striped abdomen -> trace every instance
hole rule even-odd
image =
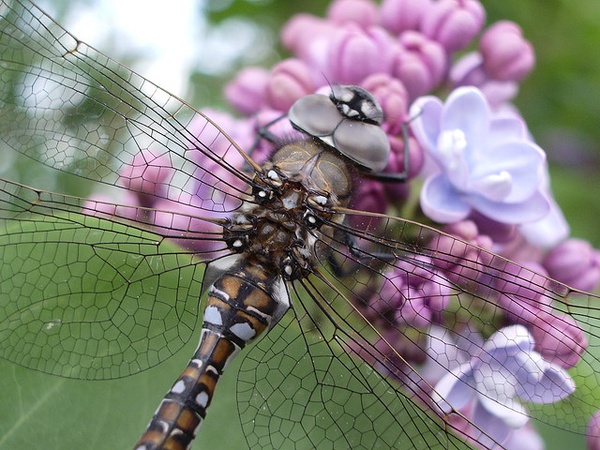
[[[283,282],[279,275],[271,273],[259,264],[243,259],[240,263],[225,271],[213,284],[209,289],[203,324],[199,346],[187,367],[164,398],[144,434],[136,445],[135,450],[183,450],[189,447],[205,417],[207,409],[211,402],[217,382],[231,358],[267,328],[278,321],[289,307],[289,303]]]

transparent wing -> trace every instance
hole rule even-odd
[[[24,366],[62,376],[89,379],[107,379],[125,376],[155,365],[172,355],[188,340],[196,323],[204,263],[226,253],[219,218],[247,200],[248,178],[239,168],[245,157],[209,119],[145,79],[80,42],[27,0],[0,3],[0,60],[2,80],[0,84],[0,140],[4,157],[16,152],[26,157],[27,165],[37,168],[35,186],[75,192],[73,197],[29,188],[7,180],[0,180],[0,326],[1,332],[0,356]],[[182,244],[195,242],[185,250],[164,239],[167,235]],[[101,193],[92,199],[83,199],[88,192]]]
[[[195,257],[157,234],[138,227],[87,214],[79,199],[28,189],[0,180],[0,218],[11,217],[0,233],[0,312],[0,356],[21,365],[61,376],[86,379],[106,379],[117,378],[139,372],[155,365],[169,357],[188,341],[195,327],[198,313],[203,267]]]
[[[379,216],[380,226],[376,232],[358,231],[339,225],[336,250],[332,253],[328,243],[321,253],[322,261],[315,275],[294,285],[295,312],[281,331],[271,333],[253,349],[243,362],[238,381],[241,415],[251,448],[380,448],[463,448],[470,441],[484,447],[505,444],[492,428],[482,426],[458,408],[444,408],[446,400],[436,391],[444,375],[458,379],[457,369],[469,361],[469,355],[485,361],[486,355],[498,365],[473,366],[481,377],[490,366],[501,373],[501,349],[484,342],[493,332],[511,323],[523,323],[528,314],[539,314],[539,321],[528,322],[527,329],[535,336],[555,336],[574,349],[573,354],[536,347],[537,351],[560,366],[571,367],[573,355],[581,343],[562,331],[564,324],[578,323],[588,340],[587,351],[571,372],[577,389],[563,401],[544,404],[561,387],[559,380],[532,386],[532,397],[520,401],[533,422],[584,435],[587,422],[600,404],[600,367],[598,341],[600,296],[577,291],[473,245],[427,227],[397,218]],[[460,379],[483,403],[500,404],[501,400],[474,379]],[[357,245],[356,252],[349,252],[344,235],[352,235]],[[515,403],[514,412],[522,412]],[[462,251],[468,258],[459,258]]]
[[[152,194],[157,198],[195,206],[210,213],[235,209],[247,188],[248,176],[239,170],[240,152],[208,118],[142,77],[79,41],[30,2],[24,1],[2,2],[0,25],[0,54],[3,82],[0,86],[3,105],[0,114],[0,136],[8,147],[50,168],[113,188],[113,198],[124,198],[129,191],[147,193],[149,180],[144,184],[135,184],[136,179],[150,176],[134,172],[143,163],[135,158],[143,151],[143,162],[161,172],[152,187]],[[216,164],[237,181],[229,183],[227,178],[216,179],[210,172]],[[128,182],[124,183],[122,170],[125,165],[134,166]],[[199,187],[203,185],[209,185],[213,188],[206,197],[199,196]],[[94,193],[99,188],[90,186]]]
[[[330,314],[339,315],[327,304],[336,300],[336,294],[324,283],[307,283],[294,289],[295,311],[289,315],[283,326],[276,328],[254,347],[243,361],[238,378],[238,396],[240,413],[249,448],[333,449],[338,448],[368,449],[377,448],[470,448],[465,442],[445,431],[441,421],[421,405],[413,393],[400,389],[395,380],[386,377],[376,370],[371,362],[367,363],[348,350],[350,345],[356,350],[358,344],[374,358],[383,358],[383,354],[369,344],[354,326],[361,321],[357,317],[335,318]]]
[[[221,236],[222,217],[249,200],[250,177],[240,169],[248,161],[242,152],[206,117],[129,70],[78,41],[28,1],[0,2],[0,61],[2,69],[0,127],[2,151],[18,153],[48,170],[38,172],[39,187],[70,192],[75,196],[53,194],[4,180],[0,183],[0,349],[2,357],[25,366],[66,377],[93,379],[118,378],[150,367],[173,355],[189,338],[196,321],[204,265],[228,253]],[[571,373],[579,389],[558,407],[527,403],[527,413],[554,427],[583,432],[587,418],[600,403],[599,385],[597,296],[577,292],[479,248],[423,226],[392,217],[380,218],[380,226],[373,232],[354,230],[334,222],[335,235],[324,237],[315,231],[320,262],[312,278],[290,285],[296,311],[253,349],[240,374],[241,413],[250,445],[267,448],[383,447],[450,448],[462,446],[448,431],[472,427],[471,438],[487,444],[495,435],[471,422],[460,410],[446,407],[436,387],[444,373],[455,378],[468,353],[499,362],[494,349],[483,343],[505,323],[542,311],[545,319],[531,324],[530,332],[544,334],[576,320],[588,336],[588,352]],[[490,406],[498,401],[476,383],[466,379],[464,385]],[[554,360],[565,365],[570,355],[558,352]],[[83,200],[88,193],[100,190],[105,197]],[[553,391],[552,385],[540,388],[540,400]],[[72,184],[84,178],[90,185]]]

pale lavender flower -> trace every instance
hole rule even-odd
[[[399,37],[392,65],[392,74],[402,81],[412,99],[424,94],[441,84],[447,72],[448,63],[446,53],[441,45],[437,42],[416,31],[409,30],[402,33]]]
[[[438,222],[447,223],[463,220],[474,210],[498,222],[518,224],[538,220],[548,213],[549,206],[542,184],[545,165],[545,154],[540,148],[529,140],[522,122],[512,118],[494,119],[484,96],[477,88],[463,87],[452,92],[444,105],[437,97],[428,96],[417,100],[411,108],[411,116],[417,117],[410,123],[413,133],[436,167],[428,173],[421,194],[421,206],[426,215]]]
[[[433,3],[424,16],[421,25],[421,29],[424,34],[430,38],[438,42],[449,52],[455,52],[466,47],[471,41],[480,31],[485,21],[485,10],[478,0],[440,0]]]
[[[484,340],[480,333],[469,323],[455,331],[451,331],[443,327],[432,325],[427,332],[426,355],[424,362],[415,364],[418,374],[409,370],[406,383],[419,386],[415,389],[411,389],[412,393],[422,390],[430,391],[432,386],[436,385],[446,376],[452,375],[452,371],[457,371],[462,366],[469,363],[474,355],[480,354],[484,344]],[[511,450],[542,450],[544,446],[541,437],[528,422],[525,426],[511,431],[500,447],[489,441],[484,448],[496,450],[504,449]],[[461,411],[464,415],[454,414],[446,417],[454,430],[460,434],[475,447],[481,447],[489,438],[482,435],[482,432],[473,426],[472,422],[468,420],[475,405],[474,401],[464,407]]]
[[[472,355],[478,352],[483,347],[484,340],[480,333],[468,324],[464,327],[459,329],[458,332],[450,330],[444,327],[432,324],[429,328],[424,346],[426,350],[426,357],[423,363],[418,366],[418,372],[428,384],[435,385],[450,371],[456,369],[462,365],[469,362]],[[418,375],[414,382],[418,384],[421,382]]]
[[[394,34],[399,34],[404,31],[409,30],[418,30],[420,26],[423,17],[431,7],[431,0],[384,0],[381,5],[380,9],[381,25]]]
[[[487,74],[492,78],[503,81],[520,81],[531,72],[535,64],[535,54],[532,46],[528,41],[523,38],[521,28],[513,22],[507,21],[500,21],[491,26],[485,31],[480,40],[479,49],[483,58],[483,66]]]
[[[560,367],[544,360],[541,355],[534,350],[534,340],[525,327],[516,324],[502,329],[493,334],[484,344],[481,352],[473,355],[471,360],[448,373],[437,383],[433,396],[438,407],[446,414],[453,410],[460,411],[488,436],[476,436],[482,445],[488,445],[495,441],[501,444],[509,438],[513,430],[523,427],[528,421],[528,414],[519,399],[535,403],[552,403],[562,400],[575,391],[575,383],[567,372]]]
[[[550,188],[550,179],[547,165],[545,165],[542,176],[541,191],[549,205],[549,209],[548,213],[536,221],[520,224],[518,227],[521,234],[530,242],[541,248],[547,249],[556,245],[568,237],[570,229],[568,224],[559,206],[553,198]]]

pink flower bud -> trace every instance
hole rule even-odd
[[[588,344],[585,335],[577,323],[571,316],[565,315],[559,315],[546,312],[540,312],[535,321],[531,331],[536,343],[536,350],[548,361],[567,369],[575,366],[586,349]]]
[[[470,221],[466,220],[448,225],[443,227],[442,231],[451,235],[457,236],[460,241],[451,236],[443,235],[436,236],[428,246],[436,251],[433,260],[436,267],[440,268],[447,277],[453,281],[460,284],[467,280],[476,280],[487,274],[483,267],[490,264],[491,257],[487,252],[482,252],[480,248],[491,250],[493,243],[487,236],[479,235],[476,225]]]
[[[170,238],[181,247],[189,249],[202,255],[203,259],[213,257],[225,250],[223,243],[210,238],[210,236],[223,231],[221,226],[198,217],[198,208],[196,205],[182,204],[181,202],[162,199],[156,203],[156,210],[152,219],[153,229]],[[204,216],[218,215],[202,212]]]
[[[162,197],[166,195],[169,179],[173,176],[174,170],[171,166],[169,156],[165,154],[157,154],[149,149],[144,149],[135,155],[131,163],[124,166],[120,172],[120,183],[126,188],[134,192],[138,199],[139,205],[151,208],[157,196]]]
[[[411,286],[407,286],[402,292],[402,296],[405,300],[401,307],[396,313],[394,318],[397,323],[411,327],[420,328],[424,328],[431,324],[432,311],[427,306],[426,301],[421,290]]]
[[[357,191],[354,195],[350,207],[355,210],[382,213],[386,211],[388,202],[386,200],[382,183],[372,180],[362,178],[357,187]],[[375,230],[381,221],[382,218],[357,215],[350,215],[349,219],[351,226],[361,230]]]
[[[316,71],[323,71],[326,69],[329,43],[333,35],[338,31],[338,27],[334,23],[312,15],[306,14],[298,14],[285,24],[281,33],[281,40],[283,45],[292,52],[297,57],[305,61]]]
[[[413,137],[409,137],[408,142],[408,149],[406,149],[406,142],[401,134],[397,136],[389,136],[391,151],[389,163],[385,170],[388,173],[402,173],[405,171],[404,162],[404,152],[409,151],[408,162],[408,179],[412,179],[419,174],[424,163],[424,153],[418,142]],[[386,183],[386,192],[394,192],[396,188],[400,188],[402,184],[394,183]],[[406,187],[400,191],[406,192]],[[404,195],[400,197],[404,200]]]
[[[455,62],[451,68],[449,76],[454,87],[465,86],[477,86],[484,94],[492,108],[497,107],[511,101],[518,92],[518,84],[514,81],[502,81],[490,78],[483,65],[483,56],[478,52],[470,52],[465,55]]]
[[[383,28],[374,27],[364,30],[350,24],[338,30],[329,46],[328,70],[326,74],[338,83],[360,84],[364,78],[372,74],[383,72],[388,73],[390,69],[390,65],[394,47],[394,42]]]
[[[276,110],[285,111],[289,110],[295,101],[302,97],[314,92],[315,88],[313,84],[313,74],[309,66],[301,60],[297,59],[287,59],[274,66],[271,72],[271,76],[266,86],[266,99],[269,106]]]
[[[82,212],[89,216],[108,217],[115,217],[132,219],[144,222],[146,218],[138,216],[146,212],[139,209],[139,196],[131,191],[126,191],[117,199],[118,203],[115,203],[115,198],[104,194],[97,194],[93,195],[86,200],[82,207]]]
[[[588,242],[580,239],[569,239],[554,247],[546,256],[543,263],[551,277],[568,285],[574,288],[586,291],[593,291],[600,281],[600,252],[592,247]]]
[[[535,64],[535,54],[532,46],[528,41],[523,38],[520,27],[515,23],[508,21],[500,21],[488,28],[484,33],[480,41],[479,48],[483,58],[483,65],[488,75],[496,80],[509,81],[519,81],[531,72]]]
[[[527,326],[536,321],[540,314],[550,312],[552,300],[545,293],[543,286],[546,281],[544,269],[537,262],[529,261],[521,265],[510,261],[505,264],[502,272],[494,275],[494,287],[500,294],[498,302],[512,322],[523,324]]]
[[[282,142],[286,142],[296,140],[305,139],[306,135],[294,129],[289,121],[282,117],[285,113],[279,110],[267,109],[262,109],[255,117],[254,129],[256,138],[256,130],[268,125],[268,131],[278,137]],[[261,139],[251,155],[253,160],[259,164],[263,164],[273,153],[280,145],[269,141],[265,139]]]
[[[257,112],[263,105],[266,86],[269,80],[269,73],[266,69],[258,67],[249,67],[241,70],[233,81],[227,84],[225,88],[225,94],[227,102],[243,114],[250,115]]]
[[[190,201],[184,201],[179,193],[175,200],[188,204],[193,204],[204,210],[201,214],[225,213],[231,211],[240,206],[240,199],[234,194],[224,194],[221,186],[225,185],[230,187],[233,192],[247,190],[247,183],[238,175],[227,167],[242,168],[244,163],[244,159],[227,138],[217,129],[209,123],[205,117],[197,115],[192,121],[188,129],[197,136],[198,141],[203,144],[189,150],[188,154],[196,163],[198,167],[190,180],[195,186],[187,187],[182,193],[193,192],[194,196]],[[228,114],[214,110],[204,110],[207,116],[212,118],[241,148],[249,149],[255,139],[254,122],[248,119],[237,119]],[[211,152],[202,151],[203,146],[209,147]]]
[[[476,223],[479,233],[489,236],[497,244],[506,244],[511,243],[517,239],[517,226],[513,224],[503,223],[494,220],[486,216],[475,210],[473,210],[469,216],[469,219]]]
[[[337,24],[354,23],[365,29],[377,24],[378,20],[378,12],[375,4],[368,0],[335,0],[330,6],[327,13],[327,18]]]
[[[588,450],[600,450],[600,410],[597,410],[593,415],[589,421],[586,431],[586,442]]]
[[[418,30],[424,14],[431,6],[431,0],[384,0],[381,5],[380,10],[381,23],[384,28],[395,34],[399,34],[404,31],[409,30]]]
[[[319,17],[314,16],[310,14],[301,13],[293,16],[283,27],[281,31],[281,41],[284,47],[294,52],[300,51],[303,46],[321,32],[330,32],[334,27],[331,23]]]
[[[438,42],[449,52],[455,52],[466,47],[480,31],[485,22],[485,11],[478,0],[441,0],[434,3],[424,16],[421,26],[422,32],[430,38]]]
[[[407,31],[402,34],[399,39],[400,45],[394,58],[392,70],[393,75],[400,79],[406,88],[411,99],[414,99],[425,94],[441,83],[445,76],[447,71],[447,58],[444,49],[436,42],[429,39],[420,33],[412,31]]]

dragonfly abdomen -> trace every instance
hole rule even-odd
[[[281,277],[256,262],[244,258],[241,262],[224,272],[209,288],[199,346],[186,368],[164,398],[143,435],[135,446],[135,450],[181,450],[189,448],[201,425],[212,400],[216,386],[228,363],[247,344],[259,336],[269,327],[278,321],[289,307],[288,297]]]

